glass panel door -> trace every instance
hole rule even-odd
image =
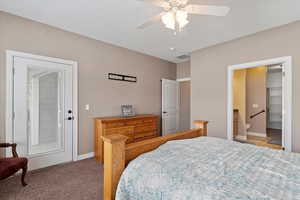
[[[63,124],[63,110],[64,106],[63,95],[63,71],[56,71],[45,69],[41,69],[34,67],[30,67],[28,71],[28,99],[29,117],[28,122],[29,150],[28,155],[31,156],[38,154],[51,152],[56,151],[61,151],[64,149]]]
[[[72,125],[73,127],[72,99],[73,93],[72,66],[53,62],[17,57],[14,60],[14,101],[13,105],[15,114],[13,131],[14,131],[13,139],[17,144],[17,149],[20,155],[29,158],[29,169],[36,169],[65,162],[72,161],[72,144],[73,134]]]

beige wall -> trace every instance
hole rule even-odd
[[[133,104],[137,113],[152,113],[159,114],[161,107],[161,78],[176,79],[176,65],[159,59],[101,42],[35,22],[22,18],[0,12],[0,116],[0,140],[4,141],[5,132],[5,50],[14,50],[34,54],[78,61],[79,65],[79,154],[84,154],[93,151],[93,117],[120,115],[120,104]],[[138,83],[132,83],[113,81],[107,80],[105,73],[114,72],[136,76],[138,79]],[[89,112],[84,110],[84,104],[90,104],[91,109]]]
[[[234,71],[233,80],[233,105],[234,109],[238,109],[239,110],[238,125],[238,135],[242,136],[246,136],[247,135],[246,130],[246,84],[247,70],[245,69],[241,69],[243,70],[236,70]]]
[[[190,96],[191,98],[190,89],[191,89],[190,86],[191,86],[190,81],[183,81],[185,82],[180,82],[180,108],[179,127],[180,131],[186,130],[190,129],[191,122],[190,121]]]
[[[191,66],[190,65],[190,61],[185,61],[187,62],[179,63],[177,65],[177,79],[183,78],[187,78],[191,76],[190,70]]]
[[[246,93],[247,121],[251,126],[249,130],[247,131],[252,132],[266,134],[266,121],[267,123],[266,116],[266,112],[259,115],[251,119],[250,120],[250,116],[259,112],[263,110],[266,110],[266,73],[267,68],[265,67],[254,67],[256,68],[251,68],[247,69],[246,88]],[[259,106],[256,108],[252,107],[255,103]]]
[[[227,118],[226,119],[227,109],[227,69],[229,65],[233,65],[285,56],[292,56],[293,72],[293,110],[296,112],[293,112],[293,150],[300,153],[300,123],[297,122],[300,120],[300,90],[300,41],[299,37],[300,33],[300,21],[277,28],[225,43],[201,50],[192,53],[191,58],[191,75],[192,80],[191,91],[192,95],[191,106],[191,112],[192,120],[199,119],[209,120],[209,135],[226,138]]]

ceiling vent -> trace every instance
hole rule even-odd
[[[177,55],[177,59],[185,60],[190,58],[190,55],[186,54],[178,56]]]

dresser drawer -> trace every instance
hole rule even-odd
[[[135,139],[145,138],[148,137],[157,136],[157,131],[147,131],[149,132],[144,132],[136,134],[134,136]]]
[[[154,122],[145,122],[143,123],[134,125],[137,127],[141,127],[150,126],[155,126],[156,128],[156,123]]]
[[[151,119],[144,119],[143,122],[146,123],[152,123],[150,122],[155,123],[158,121],[154,118],[149,118]]]
[[[128,126],[131,125],[138,125],[143,124],[143,121],[139,119],[140,120],[129,120],[124,123]]]
[[[139,133],[151,131],[154,131],[158,128],[154,125],[156,124],[150,124],[152,125],[144,126],[136,126],[134,129],[135,134],[139,134]]]
[[[106,123],[105,126],[106,129],[120,127],[125,126],[125,123],[123,122],[113,122],[109,123]]]

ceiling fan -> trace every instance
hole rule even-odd
[[[161,20],[165,26],[167,28],[171,29],[175,31],[174,34],[177,31],[181,31],[183,27],[184,27],[189,23],[188,18],[188,14],[206,15],[217,16],[226,16],[231,8],[224,6],[199,5],[195,4],[189,4],[189,0],[140,0],[147,2],[164,9],[164,11],[148,20],[143,24],[137,27],[141,29],[145,28]]]

